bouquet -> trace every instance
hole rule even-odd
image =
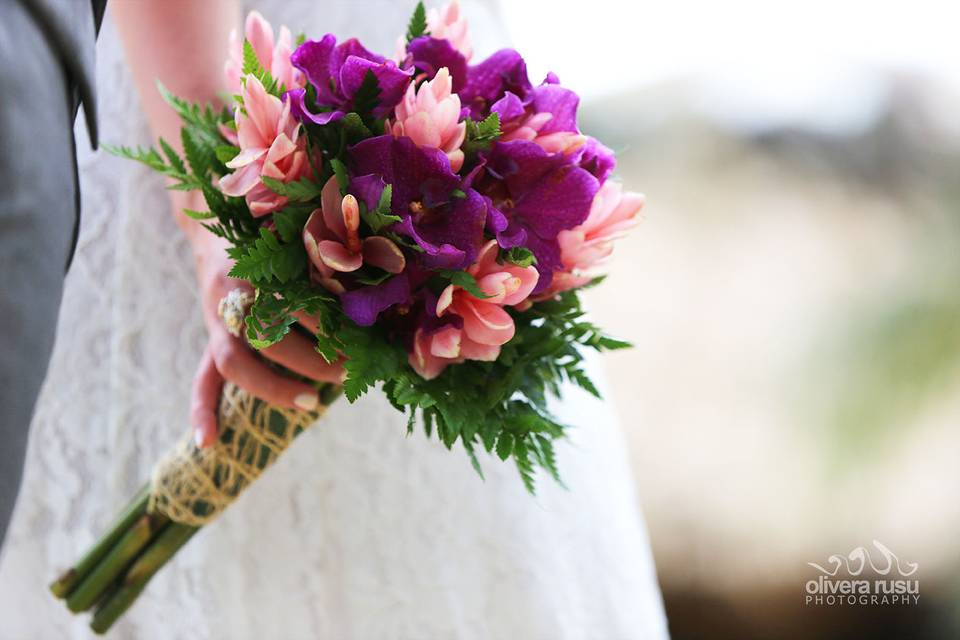
[[[560,482],[553,446],[567,428],[549,414],[548,401],[566,380],[598,394],[583,368],[583,350],[627,347],[584,319],[577,291],[598,281],[613,240],[635,225],[644,200],[608,179],[616,164],[611,150],[579,131],[576,120],[579,98],[551,73],[538,86],[530,82],[522,56],[507,48],[474,65],[467,27],[455,3],[437,11],[418,5],[392,59],[369,51],[356,40],[293,38],[286,26],[277,33],[255,12],[246,19],[245,39],[236,38],[225,71],[236,92],[233,109],[194,105],[161,90],[182,119],[182,157],[162,138],[157,149],[112,148],[113,152],[144,163],[171,179],[171,189],[200,190],[210,210],[186,212],[229,243],[233,277],[249,282],[256,295],[237,290],[220,302],[223,321],[258,350],[276,343],[291,331],[304,331],[303,314],[318,318],[311,335],[317,351],[329,362],[342,360],[347,374],[342,385],[320,384],[318,409],[309,412],[271,406],[227,382],[221,396],[217,442],[203,449],[188,436],[156,466],[149,481],[103,537],[50,588],[75,613],[93,608],[92,629],[104,633],[140,594],[149,580],[197,531],[218,515],[342,394],[351,403],[376,385],[406,418],[407,432],[419,425],[449,448],[459,445],[482,477],[481,453],[513,461],[526,488],[533,493],[538,466]]]

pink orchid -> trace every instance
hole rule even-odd
[[[272,26],[257,11],[251,11],[246,18],[244,31],[245,39],[249,41],[260,63],[278,83],[289,89],[304,87],[305,81],[304,75],[290,63],[293,49],[293,39],[290,31],[285,25],[280,28],[279,37],[275,40]],[[230,34],[229,47],[229,56],[224,69],[229,89],[235,93],[240,92],[243,63],[243,43],[234,29]]]
[[[273,192],[262,182],[261,177],[270,177],[286,183],[300,179],[309,171],[305,148],[305,138],[300,137],[300,124],[290,115],[290,102],[268,94],[258,79],[249,74],[245,79],[242,91],[243,108],[237,107],[235,117],[240,153],[227,163],[227,167],[236,170],[220,179],[221,190],[228,196],[245,197],[252,214],[259,217],[280,209],[286,204],[287,199]]]
[[[395,119],[392,123],[388,121],[386,126],[387,132],[397,137],[408,136],[419,146],[435,147],[445,152],[450,161],[452,171],[457,172],[463,164],[464,154],[460,147],[465,139],[466,122],[459,122],[461,107],[459,95],[452,93],[452,80],[447,67],[442,67],[432,80],[423,82],[417,90],[412,82],[408,87],[404,97],[395,107]]]
[[[586,143],[587,137],[579,133],[571,131],[561,131],[540,135],[540,130],[553,118],[553,114],[545,111],[524,116],[515,122],[505,124],[500,141],[507,142],[514,140],[525,140],[534,142],[549,153],[563,153],[567,154],[577,150]]]
[[[460,13],[459,1],[455,0],[439,9],[434,8],[427,12],[427,29],[431,37],[449,40],[453,47],[462,54],[467,61],[471,59],[473,52],[467,21]]]
[[[501,264],[497,262],[499,248],[496,240],[491,240],[481,250],[476,262],[466,269],[475,279],[479,287],[488,297],[479,299],[457,285],[449,284],[441,294],[436,304],[436,316],[442,317],[450,312],[462,318],[462,329],[449,325],[429,334],[420,328],[415,335],[413,348],[409,356],[410,365],[425,379],[436,377],[448,364],[461,362],[465,359],[493,361],[499,356],[500,346],[508,342],[516,332],[513,320],[503,307],[523,304],[535,287],[539,277],[536,267],[521,267],[509,263]]]
[[[356,198],[351,194],[341,197],[336,177],[331,177],[324,186],[321,193],[321,208],[311,213],[303,230],[303,242],[312,265],[316,269],[319,283],[335,293],[343,293],[344,287],[334,278],[335,272],[354,272],[366,263],[394,274],[402,272],[406,264],[404,254],[393,241],[381,236],[359,237],[360,210]]]
[[[639,223],[638,215],[645,203],[644,195],[631,192],[624,192],[618,183],[607,181],[594,198],[588,218],[580,226],[559,232],[558,241],[561,251],[561,259],[564,269],[554,274],[554,278],[545,296],[551,295],[583,285],[601,274],[600,270],[613,251],[613,242]]]

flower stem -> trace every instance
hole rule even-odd
[[[132,604],[138,597],[154,574],[197,532],[199,528],[172,522],[166,527],[137,559],[122,578],[117,589],[108,595],[95,613],[90,625],[92,630],[99,634],[105,633],[113,624]]]
[[[74,612],[85,611],[94,605],[109,586],[147,545],[154,534],[170,522],[167,518],[158,514],[143,514],[110,550],[67,598],[67,607]]]
[[[95,545],[91,547],[76,565],[67,571],[50,586],[51,592],[58,598],[62,599],[68,597],[77,585],[85,578],[120,539],[146,511],[147,504],[149,497],[149,485],[145,485],[120,515],[105,535],[99,539]]]

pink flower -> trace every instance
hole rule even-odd
[[[447,67],[442,67],[432,80],[423,82],[417,90],[412,82],[408,87],[404,97],[395,107],[395,121],[386,125],[387,132],[397,137],[408,136],[419,146],[435,147],[445,152],[449,158],[452,172],[457,172],[463,164],[464,155],[460,147],[465,139],[466,122],[459,122],[461,107],[459,96],[452,92],[452,81]]]
[[[539,275],[534,267],[520,267],[509,263],[501,264],[497,263],[498,247],[496,240],[491,240],[481,250],[476,262],[467,269],[477,282],[480,289],[489,297],[483,298],[475,297],[459,286],[451,284],[441,293],[436,306],[437,317],[452,313],[462,318],[462,329],[449,325],[429,334],[421,328],[415,333],[413,348],[409,356],[410,365],[425,379],[436,377],[448,364],[461,362],[465,359],[492,361],[498,357],[501,346],[509,341],[516,331],[513,320],[503,307],[523,304],[536,285]]]
[[[554,278],[544,296],[548,296],[583,285],[601,274],[600,270],[613,251],[613,242],[639,223],[638,215],[645,202],[643,195],[631,192],[624,192],[618,183],[606,181],[594,198],[588,218],[580,226],[560,232],[558,236],[563,270],[554,274]]]
[[[460,15],[460,9],[458,0],[454,0],[440,9],[433,8],[427,12],[427,29],[431,37],[449,40],[453,46],[457,50],[469,61],[473,55],[473,51],[466,19]]]
[[[246,18],[244,31],[245,39],[249,41],[260,63],[278,83],[289,89],[304,87],[305,79],[302,73],[293,67],[290,60],[293,49],[293,39],[287,26],[281,26],[279,37],[275,40],[272,26],[257,11],[251,11]],[[235,93],[239,93],[241,86],[241,78],[243,66],[243,43],[234,29],[230,34],[229,49],[229,56],[224,69],[229,89]]]
[[[524,116],[517,121],[505,124],[500,141],[507,142],[514,140],[525,140],[534,142],[549,153],[571,153],[581,147],[587,141],[587,137],[579,133],[571,131],[560,131],[541,135],[539,132],[547,122],[553,118],[553,114],[545,111]]]
[[[220,189],[228,196],[244,196],[252,214],[259,217],[280,209],[286,204],[287,199],[273,192],[261,181],[261,177],[270,177],[286,183],[300,179],[309,169],[305,148],[305,138],[300,138],[300,124],[290,115],[290,103],[267,93],[262,84],[254,76],[246,76],[242,90],[243,108],[238,107],[235,111],[235,117],[240,153],[225,165],[236,171],[221,178]]]
[[[303,230],[303,242],[312,264],[317,272],[319,282],[328,289],[336,293],[343,293],[344,287],[334,278],[335,272],[353,272],[366,263],[394,274],[402,272],[406,264],[404,255],[394,242],[382,236],[359,237],[360,210],[356,199],[351,193],[341,198],[338,184],[335,177],[331,177],[323,187],[321,195],[321,208],[311,213]]]

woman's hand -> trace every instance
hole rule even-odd
[[[262,359],[271,360],[294,372],[316,381],[340,383],[344,377],[344,370],[339,363],[329,364],[317,353],[311,339],[293,331],[277,344],[256,352],[250,347],[243,336],[237,337],[230,334],[218,313],[219,301],[236,287],[253,292],[246,282],[227,276],[231,263],[226,251],[228,244],[201,227],[195,221],[179,218],[194,248],[203,316],[209,335],[209,341],[194,380],[191,416],[198,446],[208,446],[214,442],[217,432],[217,409],[224,380],[229,380],[253,395],[277,406],[310,410],[315,409],[319,401],[317,390],[309,384],[286,377],[272,369]],[[312,323],[304,319],[307,326]]]

